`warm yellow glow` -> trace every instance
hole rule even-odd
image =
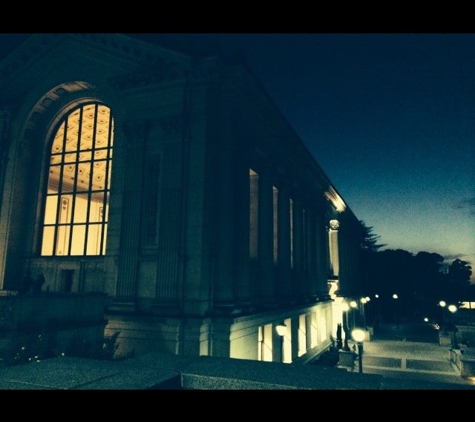
[[[277,334],[282,337],[283,336],[284,336],[287,330],[287,328],[285,324],[280,324],[275,327],[276,329]]]
[[[329,283],[328,281],[329,287],[329,294],[332,299],[334,299],[336,296],[335,292],[337,291],[338,287],[338,282],[334,281],[330,281]]]
[[[341,213],[342,212],[346,209],[346,205],[343,200],[335,190],[332,186],[329,186],[327,191],[325,193],[326,198],[331,202],[337,211]]]
[[[305,314],[303,314],[299,316],[298,337],[298,356],[301,356],[305,354],[307,350],[306,339],[306,331],[307,333],[306,324],[306,319],[307,319]]]
[[[361,329],[353,329],[351,333],[352,337],[355,341],[359,343],[363,341],[365,337],[365,331]]]
[[[87,104],[70,113],[56,131],[51,148],[48,181],[48,188],[45,202],[42,247],[41,253],[43,256],[100,255],[105,253],[107,236],[107,226],[109,207],[110,175],[112,166],[113,122],[108,106],[96,104]]]
[[[446,306],[446,302],[442,300],[439,302],[439,304],[441,307],[445,307]]]
[[[356,308],[357,306],[357,302],[353,300],[353,301],[350,302],[350,306],[353,308]]]
[[[452,313],[455,313],[457,310],[457,306],[452,304],[448,306],[448,310]]]
[[[398,295],[397,294],[393,294],[392,297],[394,299],[398,299]]]

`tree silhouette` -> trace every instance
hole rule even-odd
[[[362,251],[372,252],[376,252],[383,247],[387,244],[379,244],[377,243],[380,238],[380,236],[373,233],[373,226],[367,226],[363,220],[359,220],[360,224],[360,232],[359,241],[360,247]]]
[[[444,273],[444,257],[437,253],[422,251],[415,255],[403,249],[380,249],[387,245],[378,243],[380,237],[373,232],[373,227],[366,225],[364,221],[360,219],[360,233],[359,242],[363,267],[362,294],[372,297],[378,296],[378,303],[376,312],[376,303],[368,307],[368,317],[374,319],[377,315],[379,320],[394,320],[394,313],[397,305],[398,312],[398,317],[414,321],[420,321],[424,316],[432,317],[437,316],[438,312],[437,304],[442,300],[462,301],[474,295],[475,286],[471,288],[470,280],[472,273],[472,269],[468,262],[456,258],[449,267],[448,271]],[[398,297],[397,304],[393,298],[394,293]]]
[[[467,261],[464,261],[459,259],[455,259],[449,267],[446,276],[447,281],[446,286],[448,290],[448,294],[454,299],[459,300],[464,300],[463,295],[466,290],[470,285],[470,280],[472,273],[472,268]]]

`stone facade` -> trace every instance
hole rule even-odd
[[[360,223],[246,65],[212,56],[200,59],[116,34],[39,34],[32,36],[0,63],[0,282],[4,290],[17,290],[25,272],[46,277],[43,289],[53,292],[100,292],[108,295],[106,335],[120,330],[119,353],[161,352],[286,362],[312,358],[330,346],[342,311],[334,306],[335,298],[358,298],[360,286],[359,245]],[[107,193],[107,228],[104,253],[44,254],[46,218],[48,168],[52,174],[52,139],[64,117],[90,104],[106,106],[113,118],[113,154],[109,155],[110,189]],[[58,218],[52,228],[69,240],[78,226],[66,226]],[[287,327],[283,338],[276,334],[275,326],[283,324]]]

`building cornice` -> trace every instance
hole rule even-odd
[[[22,43],[17,49],[12,51],[0,64],[0,79],[8,79],[15,76],[23,68],[28,68],[29,65],[55,47],[65,42],[80,43],[90,46],[108,56],[112,55],[148,69],[146,73],[156,78],[176,76],[184,72],[190,65],[191,59],[186,55],[119,34],[95,34],[85,33],[73,34],[66,33],[62,34],[33,34]],[[115,83],[127,85],[141,80],[140,76],[129,76]],[[150,76],[145,79],[150,81]]]

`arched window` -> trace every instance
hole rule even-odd
[[[105,255],[108,219],[113,139],[113,120],[109,108],[99,103],[88,103],[73,110],[63,117],[53,135],[50,159],[47,191],[45,204],[41,256],[70,256]]]

